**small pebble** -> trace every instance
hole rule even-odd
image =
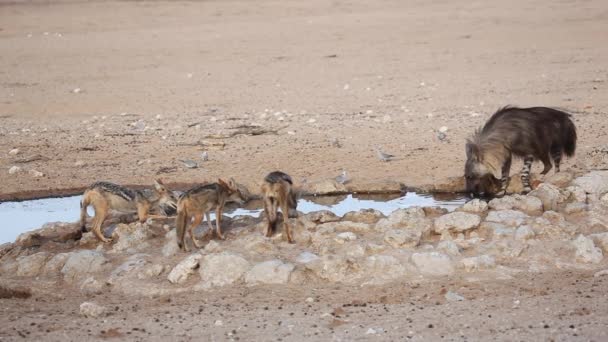
[[[22,171],[21,167],[17,166],[13,166],[8,170],[9,174],[14,174],[18,173]]]

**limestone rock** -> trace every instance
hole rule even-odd
[[[112,252],[120,252],[132,249],[141,249],[146,248],[149,244],[145,241],[152,237],[149,228],[145,225],[138,222],[129,225],[125,224],[118,224],[112,234],[112,239],[117,242],[112,246]]]
[[[518,240],[523,241],[528,240],[534,238],[535,234],[535,233],[531,227],[527,225],[523,225],[523,226],[518,227],[515,233],[515,239]]]
[[[423,209],[418,207],[411,207],[404,209],[399,209],[390,214],[388,217],[380,220],[376,223],[375,228],[378,231],[384,232],[390,229],[401,229],[405,230],[410,229],[419,230],[423,235],[431,230],[432,225],[432,221],[427,218]]]
[[[366,272],[365,276],[369,279],[362,285],[380,285],[392,282],[407,275],[407,269],[400,260],[393,256],[389,255],[373,255],[365,258],[363,270]]]
[[[82,250],[70,253],[61,271],[64,276],[64,278],[67,282],[71,282],[81,277],[98,272],[101,272],[105,267],[108,261],[102,252],[91,250]]]
[[[505,225],[514,227],[522,225],[529,216],[520,211],[510,210],[498,210],[496,211],[490,211],[487,216],[485,221],[492,222],[501,223]]]
[[[302,217],[317,224],[320,224],[330,222],[335,222],[340,221],[340,217],[339,217],[332,212],[328,210],[320,210],[322,211],[318,211],[312,212],[308,214],[302,215]]]
[[[305,264],[316,260],[319,259],[319,256],[313,253],[306,251],[304,251],[297,256],[295,261],[298,263]]]
[[[454,267],[452,262],[449,256],[445,254],[437,252],[424,252],[420,253],[415,253],[411,256],[411,260],[418,269],[420,273],[427,275],[435,276],[446,275],[450,275],[454,273]]]
[[[91,302],[83,302],[80,306],[80,314],[88,318],[95,318],[99,317],[107,315],[106,314],[106,308],[95,303]]]
[[[543,210],[543,203],[538,197],[515,194],[516,195],[505,196],[501,198],[495,198],[489,202],[489,208],[496,210],[509,210],[513,209],[522,211],[528,214],[541,214]]]
[[[588,209],[588,205],[584,203],[576,202],[572,202],[574,203],[569,203],[565,206],[564,211],[567,214],[574,214],[583,212],[587,210]]]
[[[459,256],[460,254],[460,249],[459,247],[454,241],[450,240],[443,240],[438,243],[437,248],[438,251],[444,252],[449,255],[454,256]]]
[[[42,275],[53,276],[59,274],[64,266],[69,256],[69,253],[59,253],[50,258],[44,266],[42,270]]]
[[[603,254],[601,249],[596,247],[592,239],[585,236],[581,234],[573,241],[573,245],[576,249],[575,256],[576,261],[584,263],[592,263],[596,264],[601,262],[603,258]]]
[[[482,200],[476,198],[470,201],[469,201],[462,206],[457,209],[457,211],[462,211],[471,213],[480,214],[486,212],[488,209],[488,203]]]
[[[434,220],[434,229],[436,233],[440,234],[445,231],[454,232],[461,232],[477,228],[482,220],[478,215],[464,212],[454,212],[442,216]]]
[[[163,256],[168,257],[172,256],[177,255],[180,251],[179,247],[177,243],[177,239],[176,230],[174,229],[165,234],[165,241],[163,246],[162,251]]]
[[[193,253],[178,263],[170,272],[167,278],[171,283],[175,284],[179,284],[185,282],[189,276],[194,273],[194,269],[199,266],[199,263],[203,256],[199,253]]]
[[[325,255],[314,261],[305,264],[306,268],[311,271],[319,278],[331,282],[341,282],[348,283],[353,282],[360,277],[360,265],[355,260],[339,255],[333,255]]]
[[[554,173],[550,176],[546,177],[545,182],[556,186],[560,188],[564,188],[570,184],[574,177],[572,173],[564,171],[558,173]]]
[[[288,282],[291,274],[295,267],[292,263],[284,263],[280,260],[276,259],[263,262],[256,265],[248,272],[245,275],[245,283],[250,286],[261,284],[284,284]]]
[[[344,232],[336,235],[336,242],[340,243],[344,243],[348,241],[353,241],[357,239],[357,235],[352,232]]]
[[[422,234],[421,230],[413,229],[389,229],[384,235],[384,241],[391,246],[395,248],[409,247],[413,247],[417,246],[420,242]]]
[[[608,192],[608,171],[592,171],[592,172],[577,178],[573,181],[573,185],[577,186],[583,189],[586,193],[590,194],[594,194],[599,197],[603,194]]]
[[[587,197],[586,193],[584,189],[578,186],[570,186],[564,189],[569,194],[568,198],[574,202],[586,203],[587,201]]]
[[[47,223],[42,228],[35,230],[26,232],[18,236],[15,242],[15,246],[30,247],[39,246],[50,241],[62,243],[69,241],[81,239],[82,234],[81,229],[77,225],[65,223]]]
[[[152,264],[145,267],[139,272],[137,274],[137,278],[141,280],[150,279],[156,277],[160,275],[164,272],[165,268],[164,265],[158,264]]]
[[[352,211],[347,213],[342,217],[342,221],[349,221],[359,223],[363,223],[371,225],[377,223],[381,219],[386,217],[379,211],[374,209],[363,209],[359,211]]]
[[[539,198],[543,205],[544,211],[551,210],[555,211],[558,209],[558,205],[566,200],[561,193],[559,188],[554,185],[547,183],[541,183],[536,189],[529,193],[529,196],[533,196]]]
[[[463,268],[468,272],[475,270],[486,269],[494,268],[496,265],[494,257],[487,255],[483,255],[479,256],[472,257],[464,258],[461,260],[459,265]]]
[[[84,294],[89,295],[93,295],[100,294],[102,293],[104,289],[104,285],[93,277],[88,277],[81,283],[80,287],[80,291]]]
[[[146,259],[147,255],[143,254],[135,254],[130,257],[123,263],[118,267],[112,271],[107,281],[108,285],[123,285],[119,283],[130,283],[134,279],[137,272],[141,270],[148,262]]]
[[[50,254],[46,252],[40,252],[35,254],[23,257],[19,257],[17,260],[17,267],[16,276],[22,276],[31,277],[38,276],[46,262],[50,258]]]
[[[589,237],[593,240],[594,244],[603,250],[604,253],[608,253],[608,232],[604,232],[604,233],[591,234]]]
[[[200,263],[200,269],[201,282],[197,287],[201,289],[208,289],[214,287],[229,285],[239,281],[250,268],[249,262],[240,255],[227,252],[221,252],[223,253],[204,255]]]

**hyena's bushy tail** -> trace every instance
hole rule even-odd
[[[180,201],[178,204],[176,222],[176,227],[177,243],[180,249],[183,248],[185,232],[188,219],[188,215],[186,206]]]
[[[569,157],[573,156],[575,154],[577,138],[577,134],[575,126],[570,117],[567,117],[564,121],[562,130],[563,148],[564,153]]]

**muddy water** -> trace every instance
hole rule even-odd
[[[398,209],[414,206],[438,206],[452,211],[467,200],[463,197],[452,194],[437,194],[433,195],[427,194],[408,193],[404,196],[374,195],[355,195],[312,197],[303,198],[298,201],[298,211],[305,213],[322,210],[329,210],[340,216],[350,211],[357,211],[363,209],[376,209],[387,215]],[[19,234],[31,230],[36,229],[49,222],[76,222],[79,218],[79,206],[80,196],[73,196],[69,197],[40,199],[18,202],[6,202],[0,203],[0,243],[13,242]],[[226,210],[226,215],[232,217],[240,215],[257,216],[261,213],[262,201],[250,201],[246,207]],[[94,215],[93,208],[89,208],[89,215]]]

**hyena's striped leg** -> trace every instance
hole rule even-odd
[[[524,159],[524,165],[522,170],[521,177],[523,188],[523,193],[527,193],[531,191],[532,190],[530,184],[530,176],[531,168],[533,161],[533,157],[531,156],[526,156]]]
[[[553,161],[554,165],[556,169],[556,173],[560,172],[560,166],[562,155],[561,147],[557,146],[558,147],[552,147],[551,150],[551,157]]]
[[[505,195],[509,182],[510,178],[509,178],[512,159],[511,155],[509,154],[505,159],[502,166],[501,171],[501,187],[500,191],[496,194],[496,196],[501,197]]]

